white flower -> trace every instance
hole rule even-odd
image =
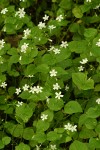
[[[51,150],[56,150],[56,148],[57,150],[56,145],[50,145]]]
[[[0,51],[4,46],[5,42],[3,38],[1,41],[0,39]]]
[[[86,2],[91,2],[91,0],[86,0]]]
[[[64,125],[64,129],[67,130],[71,131],[72,132],[77,131],[77,128],[76,130],[77,126],[78,125],[73,125],[75,126],[71,125],[73,124],[67,123],[67,125]]]
[[[100,38],[96,44],[99,48],[100,46]]]
[[[18,104],[15,105],[18,107],[22,106],[23,102],[19,102],[18,100]]]
[[[96,101],[97,104],[100,104],[100,99],[99,97]]]
[[[60,15],[55,19],[60,22],[62,22],[60,21],[64,18],[62,17],[64,16]]]
[[[57,48],[56,48],[52,51],[56,54],[60,54],[60,52],[61,50]]]
[[[0,86],[0,87],[5,88],[6,88],[7,84],[6,82],[2,82]]]
[[[58,83],[54,84],[53,85],[53,89],[56,90],[61,89],[61,88]]]
[[[23,39],[28,39],[26,38],[30,35],[31,31],[28,27],[27,29],[22,32],[24,32],[24,36]]]
[[[25,2],[25,0],[21,0],[19,1]]]
[[[46,100],[49,105],[50,98],[46,97]]]
[[[21,52],[26,53],[26,49],[27,50],[29,44],[28,43],[24,43],[21,47]]]
[[[41,22],[40,21],[38,25],[39,29],[41,29],[46,28],[46,27],[45,23]]]
[[[82,66],[78,67],[78,68],[80,72],[84,70],[84,68],[85,67]]]
[[[68,46],[68,42],[66,41],[62,41],[62,44],[60,45],[62,48],[66,48]]]
[[[49,17],[49,15],[48,17],[45,13],[45,16],[43,18],[44,21],[47,21]]]
[[[47,120],[48,116],[49,115],[42,114],[41,117],[42,121]]]
[[[1,14],[5,14],[9,11],[7,10],[9,9],[5,8],[1,10]]]
[[[23,88],[23,91],[28,91],[29,85],[25,84],[22,88]]]
[[[28,75],[27,77],[31,78],[35,76],[33,75]]]
[[[35,93],[37,89],[35,85],[34,87],[30,87],[30,91],[29,92],[34,94]]]
[[[54,69],[50,71],[50,76],[52,77],[57,75],[57,71]]]
[[[83,59],[81,59],[83,60],[79,62],[82,64],[85,64],[89,61],[87,60],[89,59],[85,58]]]
[[[53,47],[52,45],[48,51],[53,51],[55,49],[54,45]]]
[[[16,92],[15,92],[18,96],[21,91],[21,88],[16,88]]]
[[[36,93],[41,93],[43,88],[44,87],[37,86],[36,89]]]
[[[59,99],[64,96],[60,94],[62,93],[60,92],[56,92],[55,95],[56,95],[55,98]]]
[[[67,91],[69,90],[69,86],[67,84],[65,87],[66,92]]]
[[[19,16],[19,18],[23,18],[24,17],[26,12],[25,13],[24,8],[20,9],[22,8],[17,9],[20,10],[16,12],[15,16]]]
[[[50,31],[51,33],[51,30],[55,29],[57,27],[53,25],[49,25],[48,28]]]

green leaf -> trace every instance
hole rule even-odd
[[[4,144],[2,140],[0,140],[0,149],[3,149],[4,148]]]
[[[30,150],[30,147],[28,145],[21,142],[18,146],[15,146],[15,150]]]
[[[81,8],[78,6],[76,6],[72,11],[75,17],[78,18],[82,18],[83,14]]]
[[[96,149],[100,149],[100,139],[94,138],[90,138],[89,143],[89,147],[92,148]]]
[[[70,145],[69,150],[88,150],[88,149],[85,143],[83,143],[79,141],[76,140]]]
[[[23,104],[22,106],[18,107],[16,107],[16,119],[18,122],[23,121],[24,123],[28,122],[28,121],[32,115],[33,113],[32,109],[28,106],[28,103],[27,105]]]
[[[34,135],[34,132],[32,128],[28,127],[29,128],[25,128],[23,131],[23,138],[26,140],[31,140]]]
[[[54,141],[58,140],[62,137],[61,134],[59,134],[53,131],[50,131],[47,135],[47,140],[50,141]]]
[[[81,53],[87,51],[87,43],[88,45],[87,41],[83,40],[79,41],[73,41],[69,42],[69,48],[71,52]]]
[[[94,81],[91,79],[87,79],[87,75],[84,73],[73,73],[72,75],[72,79],[74,83],[78,88],[82,90],[87,90],[95,88],[94,87]]]
[[[35,140],[39,143],[44,143],[46,140],[46,134],[43,132],[38,132],[34,135],[33,140]]]
[[[10,143],[11,139],[10,137],[6,136],[2,138],[2,141],[4,145],[8,145]]]
[[[64,108],[64,113],[71,114],[75,113],[82,112],[82,109],[80,104],[76,101],[71,101],[67,103]]]
[[[91,129],[87,129],[86,127],[83,127],[80,132],[79,134],[79,138],[84,139],[88,139],[92,137],[95,137],[96,136],[95,132]]]
[[[17,124],[18,125],[14,125],[11,132],[14,137],[22,137],[23,131],[23,125]]]
[[[87,110],[86,115],[91,118],[96,118],[100,116],[100,108],[99,107],[95,107],[93,108],[91,107]]]
[[[92,38],[96,36],[97,34],[97,29],[91,28],[87,28],[89,29],[85,29],[84,34],[85,37],[87,38],[91,38],[92,36]]]
[[[37,125],[36,123],[36,128],[38,132],[41,131],[45,131],[49,128],[50,124],[50,123],[46,121],[38,120]]]
[[[60,99],[60,100],[53,98],[51,98],[47,104],[47,105],[51,110],[56,111],[61,110],[61,108],[62,108],[64,104],[63,100]]]
[[[66,9],[66,10],[70,10],[72,7],[72,0],[62,0],[59,5],[60,7]]]
[[[42,65],[38,65],[35,70],[37,71],[35,72],[39,72],[48,73],[49,72],[49,68],[47,64],[40,64]]]

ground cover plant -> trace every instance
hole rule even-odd
[[[100,4],[100,0],[0,0],[0,149],[7,150],[83,150],[100,150],[100,9],[99,11]]]

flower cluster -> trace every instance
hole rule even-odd
[[[42,114],[41,117],[42,121],[47,120],[48,116],[49,115]]]
[[[67,130],[71,131],[72,132],[77,131],[77,128],[76,130],[77,126],[78,125],[73,125],[75,126],[71,125],[73,124],[67,123],[67,125],[64,125],[64,129]]]
[[[9,9],[5,8],[1,10],[1,14],[5,14],[9,11],[7,10]]]
[[[28,47],[29,43],[25,43],[21,46],[21,50],[19,50],[23,53],[26,53],[26,51]]]
[[[80,60],[80,64],[82,64],[82,65],[78,67],[78,69],[80,72],[84,70],[85,67],[81,66],[87,63],[88,61],[87,57],[86,59],[85,57],[84,60],[83,58],[81,62]]]
[[[99,48],[100,46],[100,38],[96,44]]]
[[[43,87],[38,86],[40,85],[36,86],[33,86],[33,87],[26,84],[22,87],[23,92],[24,91],[28,91],[28,92],[33,94],[36,93],[37,93],[37,94],[42,92],[43,88]],[[16,92],[15,92],[18,96],[20,92],[21,94],[21,88],[16,88]]]
[[[27,39],[31,32],[32,31],[28,28],[22,32],[24,32],[24,34],[23,39]]]
[[[0,87],[5,88],[6,88],[7,84],[6,82],[2,82],[0,86]]]
[[[5,42],[3,38],[1,41],[0,39],[0,51],[4,46]]]
[[[15,17],[18,16],[20,17],[18,18],[24,18],[25,17],[25,13],[26,13],[24,10],[24,8],[21,9],[20,7],[16,13],[15,12]]]
[[[100,104],[100,99],[99,97],[96,101],[97,104]]]

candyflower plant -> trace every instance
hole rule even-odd
[[[100,5],[100,0],[40,0],[0,0],[0,149],[7,150],[83,150],[100,150],[100,24],[100,13],[99,9]]]

